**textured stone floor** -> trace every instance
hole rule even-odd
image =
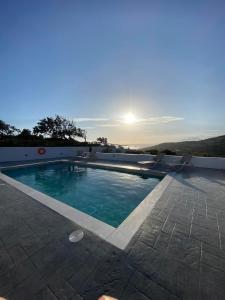
[[[225,173],[221,171],[214,171],[200,169],[187,171],[175,177],[125,251],[119,250],[90,233],[86,231],[84,239],[75,245],[68,242],[68,234],[78,226],[10,186],[1,181],[0,186],[0,295],[14,300],[19,299],[51,299],[96,300],[100,294],[109,294],[122,300],[187,299],[225,299]]]

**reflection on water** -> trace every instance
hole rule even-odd
[[[38,167],[38,171],[30,169],[28,170],[29,172],[24,176],[30,176],[34,172],[34,181],[32,186],[36,188],[39,187],[41,191],[50,192],[53,197],[59,194],[63,194],[67,193],[70,186],[76,187],[80,180],[81,181],[83,176],[87,176],[87,169],[83,168],[81,169],[76,166],[68,164],[68,165],[56,165],[51,168],[45,165],[45,167],[41,166]]]

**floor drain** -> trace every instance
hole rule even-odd
[[[75,230],[77,231],[73,231],[69,236],[69,241],[73,243],[78,242],[83,239],[84,235],[84,232],[81,230]]]

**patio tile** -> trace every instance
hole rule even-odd
[[[99,264],[95,272],[91,275],[82,288],[82,292],[78,290],[79,294],[84,297],[84,299],[90,300],[95,299],[103,294],[110,295],[119,299],[120,299],[125,288],[126,287],[133,272],[133,268],[131,267],[123,261],[123,257],[108,257],[103,261]]]
[[[191,239],[184,235],[180,233],[175,233],[172,238],[168,249],[167,254],[173,257],[175,258],[173,259],[179,260],[191,267],[192,267],[198,270],[200,261],[201,253],[201,244],[199,241]]]
[[[128,256],[128,260],[129,264],[141,272],[149,276],[151,276],[159,271],[162,261],[163,256],[160,252],[140,242],[137,242],[131,251]]]
[[[53,293],[48,287],[46,287],[42,289],[36,294],[31,296],[34,297],[31,299],[38,300],[57,300],[56,296]]]
[[[12,267],[13,267],[14,263],[8,252],[4,249],[1,249],[0,252],[0,274],[2,274],[8,270]]]
[[[191,268],[185,264],[172,259],[168,256],[169,257],[165,257],[161,265],[161,268],[156,276],[155,281],[161,286],[172,294],[176,295],[178,298],[185,299],[195,299],[196,295],[198,295],[198,290],[199,276],[198,271]]]
[[[225,276],[224,272],[221,272],[210,267],[202,264],[200,276],[200,280],[199,299],[202,300],[209,299],[218,300],[225,299]]]
[[[15,264],[20,262],[28,258],[28,256],[25,251],[20,245],[16,245],[16,246],[11,247],[13,248],[8,249],[8,252],[12,260]]]
[[[53,292],[56,297],[63,300],[70,299],[75,294],[75,290],[72,287],[63,277],[58,274],[54,274],[48,281],[48,285]]]
[[[125,290],[124,294],[122,295],[121,300],[127,300],[125,299],[134,300],[149,300],[153,298],[148,298],[134,287],[133,285],[128,285],[128,286]]]
[[[121,251],[93,234],[85,230],[83,240],[76,244],[71,244],[68,239],[69,234],[80,227],[29,197],[8,185],[0,190],[0,294],[12,300],[48,299],[93,300],[103,294],[109,294],[122,300],[133,299],[138,300],[185,299],[225,299],[225,293],[225,229],[225,211],[224,202],[225,188],[217,182],[222,182],[225,173],[199,169],[189,171],[174,178],[157,203],[151,214],[147,218],[125,251]]]
[[[36,276],[36,271],[33,265],[28,258],[27,260],[15,265],[6,272],[0,276],[0,295],[3,296],[7,296],[21,283],[27,278],[31,277]]]
[[[218,248],[220,247],[220,244],[218,232],[214,231],[215,230],[210,230],[207,228],[199,226],[193,223],[191,233],[191,238],[196,239],[200,241],[208,244]]]
[[[136,271],[132,277],[130,281],[128,286],[131,287],[135,287],[136,290],[141,291],[143,295],[152,300],[174,300],[178,299],[176,296],[170,293],[165,289],[149,278],[145,276],[141,273],[137,271]],[[130,298],[126,298],[123,294],[123,299],[128,299]]]
[[[214,230],[214,231],[218,232],[218,228],[216,215],[215,217],[209,216],[204,216],[194,213],[193,220],[193,224],[195,224],[202,227],[206,228],[210,230]]]
[[[213,254],[206,251],[205,252],[203,247],[202,259],[202,263],[209,266],[213,268],[221,271],[225,273],[225,257],[223,257],[215,255],[216,253]]]

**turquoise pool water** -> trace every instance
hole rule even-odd
[[[114,227],[118,227],[126,218],[154,188],[160,181],[161,179],[154,177],[149,177],[136,175],[114,171],[90,168],[84,168],[83,172],[78,173],[73,169],[73,165],[66,163],[60,163],[56,164],[42,165],[23,168],[5,170],[4,173],[9,176],[33,188],[57,199],[65,203]]]

